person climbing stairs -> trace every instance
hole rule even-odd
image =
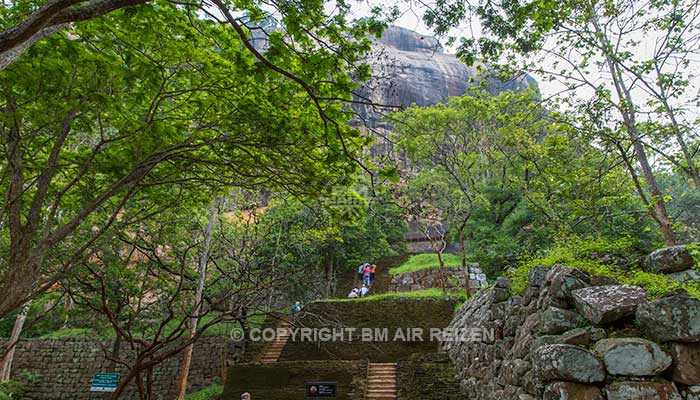
[[[274,363],[278,361],[281,354],[291,334],[290,322],[283,320],[279,327],[280,330],[273,341],[269,344],[265,351],[262,355],[260,359],[260,363]]]
[[[368,382],[365,396],[365,400],[392,400],[397,398],[397,381],[396,363],[370,363],[368,370]]]

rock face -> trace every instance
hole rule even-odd
[[[631,381],[629,382],[615,382],[606,386],[605,390],[608,400],[683,400],[673,382],[645,382]]]
[[[671,354],[673,359],[673,363],[671,369],[671,375],[674,381],[682,384],[691,386],[696,385],[700,385],[700,343],[673,343],[671,347]]]
[[[532,357],[536,370],[536,374],[544,381],[560,380],[584,383],[589,383],[602,382],[605,378],[605,370],[601,361],[594,355],[590,352],[580,347],[576,346],[560,344],[542,346],[536,349]]]
[[[609,285],[579,289],[572,292],[573,300],[578,311],[592,323],[597,325],[610,323],[620,319],[634,315],[639,305],[647,303],[647,297],[645,291],[641,288],[629,285]]]
[[[391,26],[386,29],[381,38],[377,40],[369,60],[377,77],[360,89],[362,96],[370,99],[379,104],[407,107],[413,104],[420,106],[427,106],[445,102],[449,96],[463,96],[470,86],[477,86],[482,80],[478,74],[476,66],[469,67],[454,56],[446,53],[435,38],[417,33],[401,27]],[[495,93],[505,90],[523,89],[536,82],[528,76],[522,76],[507,82],[490,79],[486,82],[486,90]],[[370,107],[359,105],[353,106],[367,123],[373,127],[382,126],[381,116]]]
[[[651,253],[646,257],[644,265],[648,271],[653,272],[669,273],[683,271],[689,269],[695,264],[688,248],[684,245],[678,245],[659,249]]]
[[[642,305],[637,309],[636,315],[637,323],[644,334],[653,340],[664,342],[671,341],[694,342],[700,341],[700,300],[687,296],[673,296]]]
[[[671,364],[672,358],[662,350],[656,343],[640,338],[617,338],[613,339],[603,339],[596,343],[595,350],[602,358],[608,373],[615,375],[640,376],[654,376],[659,374],[666,370]]]

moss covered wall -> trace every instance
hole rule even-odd
[[[281,360],[289,361],[296,360],[323,360],[336,359],[351,360],[368,359],[375,362],[393,362],[414,353],[433,353],[438,351],[438,342],[429,340],[429,328],[444,328],[451,322],[457,301],[450,299],[388,299],[390,300],[343,302],[321,302],[308,305],[304,310],[304,315],[300,321],[301,327],[339,329],[348,327],[356,329],[352,340],[319,342],[290,339],[281,356]],[[401,329],[405,332],[406,328],[419,328],[424,331],[424,341],[392,341],[397,329]],[[388,328],[389,341],[361,341],[362,328]]]
[[[445,353],[436,353],[434,354],[414,354],[406,359],[399,360],[397,367],[397,381],[398,391],[397,396],[398,400],[460,400],[464,398],[459,389],[459,379],[451,361]]]
[[[334,381],[338,383],[338,400],[355,400],[363,398],[366,385],[367,361],[346,361],[328,360],[321,361],[280,362],[272,364],[241,364],[230,367],[228,371],[225,387],[221,400],[239,400],[242,393],[249,392],[253,399],[280,400],[303,399],[305,392],[305,382],[312,381]]]

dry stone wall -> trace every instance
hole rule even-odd
[[[700,301],[680,292],[652,302],[641,287],[611,284],[595,286],[594,282],[605,282],[571,267],[557,266],[552,268],[536,267],[530,273],[528,290],[521,296],[511,297],[508,291],[509,281],[500,278],[494,286],[480,292],[460,309],[449,327],[467,332],[492,329],[493,335],[486,335],[478,341],[443,341],[442,346],[457,367],[462,394],[468,399],[559,400],[632,400],[645,399],[668,400],[700,400]]]
[[[390,287],[390,291],[398,292],[413,291],[434,288],[441,288],[441,278],[439,269],[425,269],[417,271],[394,275],[392,277]],[[481,269],[478,263],[469,263],[466,269],[460,266],[445,267],[444,271],[446,288],[461,289],[466,288],[468,280],[471,289],[477,289],[487,287],[488,283],[485,275]]]
[[[115,372],[110,366],[110,361],[105,358],[105,351],[109,352],[114,341],[106,339],[72,339],[33,339],[21,341],[17,346],[13,365],[12,378],[23,382],[26,388],[25,400],[63,400],[104,399],[106,395],[89,391],[93,374],[99,372]],[[239,343],[222,337],[203,337],[195,345],[189,378],[189,391],[195,391],[212,384],[223,376],[226,361],[238,358],[243,350]],[[165,361],[154,370],[154,386],[155,400],[171,400],[176,398],[176,382],[179,376],[181,359],[181,355]],[[137,399],[136,388],[132,385],[122,399]],[[124,377],[126,370],[118,368],[116,372],[120,372]]]

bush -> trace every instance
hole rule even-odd
[[[10,381],[0,384],[0,400],[11,400],[22,399],[24,394],[24,389],[23,385],[19,382],[10,380]]]
[[[611,278],[621,284],[629,284],[644,287],[651,299],[658,299],[669,293],[680,290],[684,290],[696,298],[700,298],[700,284],[691,282],[681,283],[669,278],[665,275],[647,272],[639,268],[639,255],[634,253],[631,240],[624,239],[616,241],[582,240],[574,238],[566,243],[554,246],[549,249],[540,256],[531,258],[523,261],[516,270],[508,274],[512,281],[511,292],[515,294],[521,294],[527,289],[530,270],[537,265],[548,267],[556,265],[567,265],[585,271],[592,275],[596,275]],[[602,260],[610,259],[610,255],[627,258],[629,269],[624,269],[617,265],[613,265]]]
[[[186,396],[186,400],[218,400],[220,396],[223,392],[223,386],[220,384],[215,384],[199,391],[190,394]]]

